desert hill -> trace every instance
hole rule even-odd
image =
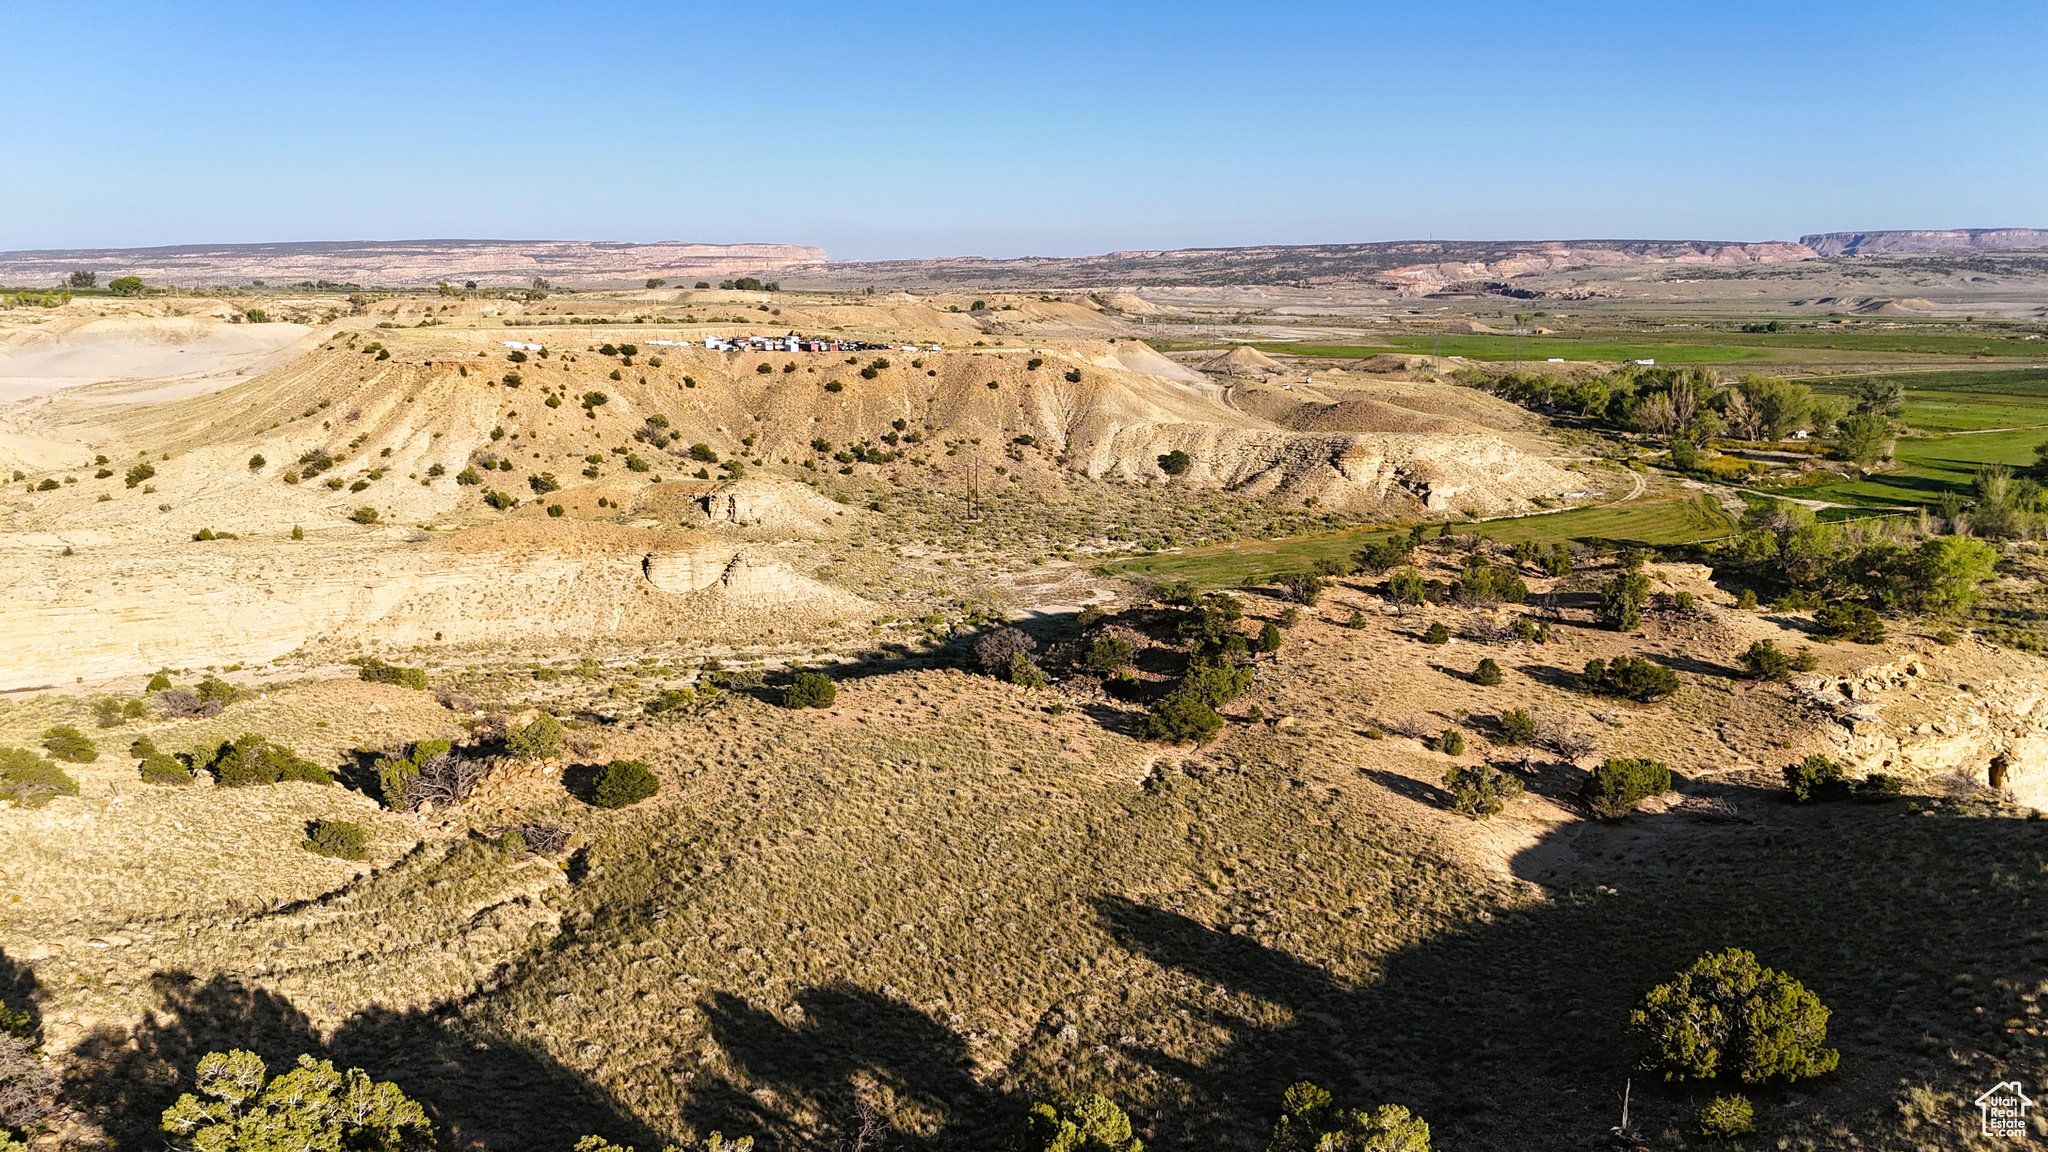
[[[1,548],[36,580],[1,612],[10,687],[133,673],[175,660],[273,660],[298,651],[341,655],[422,644],[461,646],[782,634],[808,622],[868,620],[882,610],[826,576],[844,539],[902,513],[997,490],[1059,501],[1078,484],[1157,485],[1362,514],[1489,513],[1522,509],[1583,483],[1549,464],[1523,410],[1468,389],[1326,372],[1312,380],[1255,353],[1232,354],[1268,369],[1259,382],[1194,370],[1116,332],[1120,322],[1078,303],[1024,299],[981,315],[885,295],[872,302],[741,293],[687,293],[702,311],[763,314],[778,329],[880,328],[942,349],[851,353],[716,351],[681,344],[704,331],[647,324],[567,327],[568,297],[475,328],[486,301],[404,296],[324,327],[239,323],[201,309],[174,316],[162,301],[73,309],[16,335],[0,365],[64,356],[131,370],[97,386],[61,388],[0,418],[0,468],[20,471]],[[297,339],[251,376],[204,372],[175,387],[146,376],[161,354],[136,357],[136,332],[162,329],[197,347],[254,333]],[[1171,475],[1162,462],[1179,451],[1189,464]]]

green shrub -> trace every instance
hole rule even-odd
[[[145,688],[145,692],[156,692],[170,689],[173,685],[165,673],[159,672],[152,675]]]
[[[1852,797],[1858,801],[1876,803],[1899,798],[1903,793],[1903,780],[1890,775],[1879,773],[1871,773],[1852,787]]]
[[[1648,596],[1650,584],[1648,577],[1638,570],[1630,569],[1614,576],[1600,591],[1600,604],[1596,614],[1599,621],[1605,626],[1618,631],[1632,631],[1640,626],[1642,606]]]
[[[1429,645],[1438,646],[1447,644],[1451,638],[1446,626],[1441,621],[1431,623],[1425,632],[1423,642]]]
[[[1499,743],[1510,746],[1527,744],[1535,737],[1536,725],[1530,713],[1525,709],[1516,708],[1503,711],[1499,717]]]
[[[1329,579],[1313,572],[1300,572],[1284,575],[1276,581],[1287,593],[1290,598],[1305,606],[1314,606],[1329,584]]]
[[[1753,953],[1734,948],[1703,956],[1671,982],[1653,988],[1630,1016],[1630,1024],[1648,1039],[1667,1080],[1735,1078],[1743,1082],[1790,1081],[1823,1074],[1837,1067],[1840,1052],[1824,1047],[1830,1011],[1795,978],[1760,965]]]
[[[549,713],[540,712],[533,721],[521,727],[509,730],[505,738],[505,746],[509,754],[520,760],[544,760],[561,757],[566,747],[566,733],[557,719]]]
[[[1802,803],[1833,798],[1846,793],[1847,789],[1843,781],[1843,766],[1822,754],[1810,754],[1800,761],[1785,766],[1783,774],[1787,789],[1793,800]]]
[[[245,695],[242,690],[209,674],[193,689],[200,700],[225,705],[231,703]]]
[[[1049,679],[1046,674],[1028,654],[1018,650],[1012,654],[1006,678],[1013,684],[1030,689],[1041,689],[1049,686]]]
[[[42,734],[42,746],[52,758],[75,763],[88,763],[98,759],[98,749],[94,742],[75,726],[67,725],[58,725],[46,729]]]
[[[593,786],[593,803],[602,808],[613,809],[623,808],[655,795],[659,788],[659,780],[648,765],[641,760],[612,760],[597,772]]]
[[[368,832],[361,824],[342,820],[316,819],[307,826],[307,837],[302,843],[302,848],[319,855],[348,860],[364,860],[367,855]]]
[[[1817,631],[1823,636],[1832,639],[1847,639],[1859,644],[1877,644],[1885,642],[1886,636],[1883,621],[1877,612],[1868,606],[1845,602],[1827,604],[1814,617]]]
[[[1027,1114],[1022,1130],[1010,1144],[1014,1152],[1144,1152],[1143,1142],[1134,1135],[1132,1123],[1124,1111],[1101,1094],[1090,1094],[1057,1105],[1044,1102],[1034,1103]]]
[[[1253,677],[1250,669],[1215,663],[1192,663],[1174,693],[1197,700],[1213,709],[1234,700],[1251,684]]]
[[[1283,634],[1278,625],[1270,621],[1261,627],[1257,645],[1257,649],[1262,652],[1276,652],[1282,647],[1284,640]]]
[[[655,697],[644,704],[644,711],[652,716],[678,711],[687,707],[696,701],[697,695],[690,687],[659,688]]]
[[[1483,818],[1500,813],[1507,801],[1521,797],[1526,789],[1520,778],[1489,765],[1482,764],[1473,766],[1455,765],[1444,774],[1444,786],[1450,795],[1453,810],[1477,818]]]
[[[1330,1093],[1307,1081],[1290,1086],[1283,1095],[1283,1112],[1273,1131],[1265,1152],[1431,1152],[1429,1125],[1400,1105],[1384,1105],[1372,1110],[1340,1108]]]
[[[1977,585],[1991,578],[1998,556],[1997,550],[1982,540],[1958,536],[1941,536],[1925,539],[1911,556],[1907,593],[1909,601],[1930,614],[1940,615],[1961,610],[1973,603],[1977,596]]]
[[[1670,768],[1661,762],[1647,759],[1610,758],[1594,769],[1579,793],[1579,800],[1599,819],[1618,819],[1630,814],[1640,800],[1669,792],[1671,785]]]
[[[783,698],[783,707],[792,709],[807,708],[824,708],[832,706],[836,700],[836,683],[827,675],[821,672],[805,671],[796,673]]]
[[[30,750],[16,747],[0,747],[0,797],[22,808],[40,808],[54,795],[79,795],[78,786],[59,764],[45,758]]]
[[[254,1152],[259,1149],[360,1149],[381,1152],[411,1152],[435,1147],[435,1133],[424,1109],[390,1082],[374,1083],[357,1068],[341,1074],[331,1062],[301,1054],[296,1067],[265,1084],[266,1066],[253,1052],[209,1053],[198,1062],[195,1081],[202,1097],[184,1094],[162,1114],[161,1129],[176,1138],[177,1145],[214,1152]]]
[[[1489,657],[1480,661],[1473,675],[1473,682],[1478,685],[1485,686],[1498,686],[1502,681],[1502,672],[1497,662]]]
[[[362,662],[359,671],[359,679],[365,682],[392,684],[423,691],[428,687],[427,675],[423,669],[390,664],[375,658],[369,658]]]
[[[1459,756],[1465,752],[1465,741],[1462,733],[1454,728],[1444,730],[1429,744],[1433,749],[1451,756]]]
[[[1105,634],[1093,637],[1084,653],[1082,662],[1085,667],[1096,672],[1111,673],[1129,664],[1135,653],[1133,645],[1120,637]]]
[[[1224,719],[1198,695],[1177,689],[1155,704],[1148,715],[1144,729],[1144,737],[1150,740],[1172,743],[1190,742],[1200,744],[1215,736],[1224,726]]]
[[[1427,598],[1428,583],[1420,573],[1412,568],[1405,568],[1393,573],[1388,579],[1385,591],[1386,598],[1398,605],[1407,606],[1421,606]]]
[[[141,462],[129,467],[124,476],[124,483],[127,488],[133,489],[156,475],[156,470],[149,462]]]
[[[375,508],[365,506],[358,508],[351,513],[349,518],[356,523],[366,525],[377,523],[380,515]]]
[[[1493,567],[1481,554],[1475,553],[1466,558],[1454,592],[1459,600],[1469,603],[1494,603],[1498,602],[1523,603],[1528,599],[1528,588],[1519,573],[1511,567]]]
[[[1369,544],[1353,552],[1352,561],[1356,570],[1376,575],[1387,571],[1407,562],[1413,551],[1413,546],[1407,537],[1396,536]]]
[[[483,499],[485,504],[497,511],[506,511],[518,505],[518,500],[507,493],[489,488],[484,494]]]
[[[159,750],[146,736],[131,743],[129,754],[140,759],[138,771],[141,779],[146,783],[169,786],[183,786],[192,784],[194,780],[192,773],[181,760]]]
[[[1609,662],[1597,658],[1588,661],[1583,672],[1578,678],[1578,686],[1582,691],[1631,699],[1646,703],[1656,701],[1674,694],[1681,688],[1676,673],[1669,668],[1643,658],[1620,656]]]
[[[218,785],[229,787],[266,785],[289,781],[300,781],[330,786],[334,781],[332,773],[316,764],[299,757],[287,747],[273,743],[254,733],[245,733],[232,741],[224,742],[211,752],[194,756],[194,767],[212,772]]]
[[[1784,653],[1772,639],[1754,641],[1738,659],[1748,675],[1753,679],[1787,681],[1793,673],[1813,671],[1817,666],[1818,660],[1809,650],[1802,648],[1795,653]]]
[[[1192,457],[1183,450],[1176,449],[1157,457],[1157,463],[1162,472],[1169,476],[1180,476],[1189,471],[1192,465]]]
[[[1700,1135],[1715,1139],[1730,1139],[1754,1134],[1754,1110],[1751,1101],[1742,1094],[1715,1097],[1695,1114]]]

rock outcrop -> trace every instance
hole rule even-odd
[[[1948,776],[2007,794],[2020,803],[2048,810],[2048,673],[2027,665],[2040,662],[2021,654],[1981,650],[1902,659],[1851,675],[1813,678],[1799,685],[1800,694],[1825,720],[1830,753],[1847,764],[1855,776],[1880,772],[1919,782]]]

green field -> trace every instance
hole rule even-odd
[[[1478,522],[1482,535],[1511,544],[1527,540],[1545,544],[1561,541],[1624,545],[1663,545],[1692,542],[1721,536],[1733,530],[1733,521],[1713,502],[1700,498],[1670,498]],[[1365,543],[1407,530],[1367,529],[1198,547],[1117,561],[1097,567],[1097,572],[1163,581],[1188,580],[1204,587],[1254,586],[1284,573],[1305,570],[1318,559],[1346,558]],[[1460,525],[1460,531],[1470,531],[1474,525]]]
[[[1898,506],[1930,503],[1945,493],[1969,494],[1977,469],[1999,463],[2019,471],[2035,463],[2034,447],[2048,440],[2048,428],[2024,431],[1900,438],[1896,450],[1897,470],[1854,480],[1785,490],[1794,497],[1868,506]]]
[[[1916,429],[1932,432],[1970,431],[1982,429],[2048,426],[2048,370],[2022,369],[1937,371],[1836,377],[1812,384],[1817,393],[1849,396],[1857,385],[1869,380],[1895,382],[1905,386],[1907,405],[1902,419]]]

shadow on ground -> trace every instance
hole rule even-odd
[[[206,1053],[241,1048],[262,1055],[273,1075],[288,1069],[301,1052],[332,1060],[340,1067],[361,1067],[375,1079],[391,1080],[430,1109],[445,1148],[568,1148],[584,1133],[603,1132],[619,1140],[660,1147],[660,1139],[576,1075],[530,1047],[466,1030],[454,1011],[401,1013],[374,1009],[351,1018],[326,1043],[301,1010],[280,995],[225,976],[202,982],[182,972],[165,972],[152,979],[161,1006],[132,1031],[100,1029],[75,1047],[65,1096],[88,1112],[124,1147],[159,1147],[164,1139],[157,1119],[181,1092],[192,1090],[194,1068]]]

